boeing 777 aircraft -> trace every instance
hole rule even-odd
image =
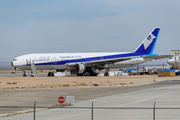
[[[92,76],[98,75],[95,72],[96,69],[102,70],[103,69],[107,69],[117,65],[117,64],[135,57],[140,57],[144,59],[151,58],[151,59],[157,57],[157,54],[152,54],[155,46],[160,29],[161,28],[155,27],[150,33],[137,48],[134,52],[118,52],[98,53],[44,53],[30,54],[24,55],[17,57],[11,62],[12,66],[16,69],[16,68],[20,69],[24,71],[24,75],[22,76],[26,76],[25,71],[26,70],[30,70],[35,71],[36,69],[39,70],[49,70],[56,69],[56,71],[60,71],[61,72],[65,70],[70,70],[72,74],[78,74],[76,75],[80,76],[84,75],[86,71],[87,72]]]

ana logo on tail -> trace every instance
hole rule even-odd
[[[155,27],[148,35],[138,47],[135,51],[136,53],[140,53],[149,54],[153,53],[153,52],[157,39],[160,29],[161,28]]]
[[[146,50],[148,46],[152,43],[154,38],[157,38],[152,34],[150,34],[147,38],[143,44],[145,49]]]

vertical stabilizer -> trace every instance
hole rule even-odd
[[[140,53],[150,54],[153,53],[154,49],[157,39],[160,29],[161,28],[157,27],[153,29],[149,34],[138,47],[135,51],[135,52]]]

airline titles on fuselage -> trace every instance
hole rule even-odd
[[[60,56],[60,58],[81,58],[81,56]]]

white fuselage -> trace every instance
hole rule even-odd
[[[31,68],[31,66],[29,65],[32,60],[34,61],[34,64],[36,64],[36,68],[40,70],[58,69],[62,69],[66,70],[71,69],[75,69],[75,67],[73,66],[68,66],[64,63],[67,63],[67,60],[70,64],[72,60],[80,60],[80,61],[85,59],[88,60],[95,60],[96,58],[95,59],[91,57],[98,57],[97,60],[99,59],[103,59],[103,56],[110,55],[114,54],[112,55],[121,54],[119,53],[113,52],[115,53],[47,53],[33,54],[29,54],[17,57],[12,61],[12,66],[23,70],[30,70]],[[62,62],[62,64],[55,64],[58,62]],[[53,63],[51,64],[44,64],[46,63]]]
[[[39,70],[43,70],[58,69],[67,70],[76,69],[76,67],[74,66],[67,66],[67,65],[63,63],[64,61],[69,61],[69,64],[71,64],[71,61],[79,59],[82,60],[89,60],[102,59],[103,61],[103,56],[110,55],[125,54],[123,53],[116,52],[112,53],[52,53],[34,54],[29,54],[17,57],[12,61],[12,66],[23,70],[31,70],[31,66],[30,66],[32,59],[35,65],[36,63],[36,68]],[[121,62],[117,62],[113,64],[107,64],[103,67],[106,69],[117,68],[122,68],[131,66],[146,62],[153,60],[150,58],[137,57],[133,57],[129,60],[126,60]],[[55,64],[59,62],[62,62],[62,63],[63,64]],[[91,58],[93,57],[99,57],[97,58]],[[47,63],[53,63],[51,64],[45,64]],[[127,51],[126,53],[128,53]]]

